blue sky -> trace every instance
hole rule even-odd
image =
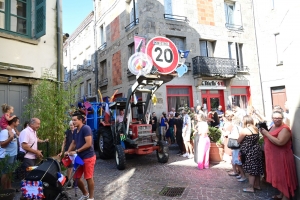
[[[63,33],[68,33],[71,35],[79,25],[88,15],[92,10],[93,12],[93,0],[62,0],[62,5],[63,13],[62,17],[63,23]]]

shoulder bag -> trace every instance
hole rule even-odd
[[[237,139],[229,138],[228,142],[227,147],[231,149],[239,149],[240,147],[239,142],[238,144]],[[237,127],[236,127],[237,129],[239,128]]]
[[[25,156],[28,152],[19,151],[17,155],[17,160],[21,161],[22,163],[23,161]],[[35,142],[29,147],[31,148],[34,144]]]

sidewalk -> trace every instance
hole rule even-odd
[[[241,190],[248,186],[248,182],[241,183],[236,180],[236,178],[228,175],[227,171],[231,169],[231,165],[224,162],[215,165],[211,165],[209,169],[198,170],[195,162],[191,159],[187,159],[176,155],[178,149],[172,145],[170,151],[170,158],[168,163],[162,164],[157,162],[156,153],[146,156],[129,156],[127,160],[127,166],[125,170],[121,171],[117,170],[114,159],[108,160],[97,159],[94,178],[95,180],[95,200],[121,200],[158,199],[208,199],[215,200],[222,199],[226,200],[249,199],[271,199],[272,195],[277,194],[277,191],[268,184],[262,183],[262,190],[254,193],[246,193]],[[179,196],[175,197],[166,197],[159,194],[166,187],[179,187],[176,192],[180,192],[180,189],[184,189],[183,193]],[[77,189],[78,197],[75,198],[75,189],[67,189],[73,199],[79,199],[82,193]]]

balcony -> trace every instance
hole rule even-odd
[[[179,21],[188,23],[189,21],[187,17],[183,16],[168,14],[164,14],[164,18],[168,20]]]
[[[193,58],[192,57],[193,67],[193,73],[194,77],[218,77],[221,79],[231,78],[235,76],[237,72],[235,65],[236,62],[235,59],[223,58],[209,57],[197,56]]]
[[[229,23],[226,23],[225,26],[227,29],[235,31],[243,31],[243,26],[242,25],[238,25]]]
[[[139,24],[139,18],[136,18],[135,20],[128,24],[125,28],[125,30],[126,32],[130,30],[134,27]]]
[[[108,84],[108,78],[105,78],[99,81],[99,87],[107,86]]]

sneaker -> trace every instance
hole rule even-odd
[[[243,178],[240,176],[241,175],[235,177],[238,179]]]
[[[188,157],[189,155],[190,154],[186,153],[181,156],[185,157]]]
[[[191,154],[189,155],[188,156],[189,160],[190,159],[194,157],[194,156],[195,155]]]
[[[71,181],[70,181],[67,186],[67,188],[72,188],[72,184]]]
[[[80,196],[82,197],[77,200],[88,200],[89,198],[89,194],[85,195],[87,196],[84,195]]]

